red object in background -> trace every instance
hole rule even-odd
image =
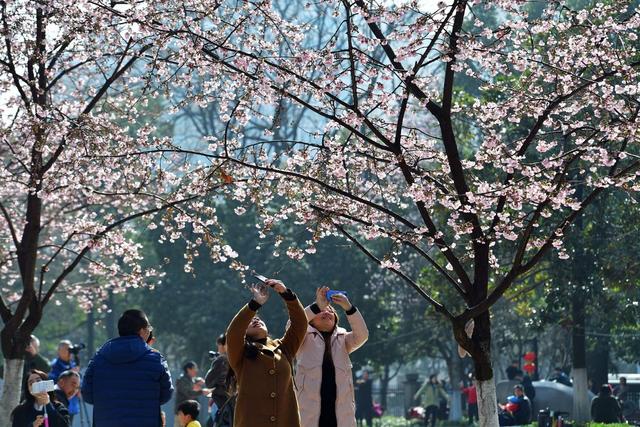
[[[536,366],[534,362],[536,361],[537,357],[536,353],[532,351],[529,351],[522,356],[525,361],[523,368],[529,375],[532,375],[536,370]]]

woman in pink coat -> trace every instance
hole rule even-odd
[[[356,427],[355,413],[354,390],[349,354],[363,345],[368,338],[368,330],[362,316],[355,306],[351,304],[344,294],[333,294],[332,301],[344,310],[352,330],[350,332],[338,326],[338,315],[326,298],[327,286],[317,289],[315,303],[305,308],[309,324],[305,339],[297,354],[296,386],[302,427]]]

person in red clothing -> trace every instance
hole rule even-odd
[[[464,383],[461,383],[461,392],[466,396],[467,402],[467,407],[469,423],[470,425],[473,424],[475,417],[475,420],[479,421],[478,409],[477,398],[477,393],[476,388],[473,382],[474,378],[472,373],[469,373],[470,386],[464,388]]]

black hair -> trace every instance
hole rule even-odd
[[[435,378],[437,379],[437,374],[431,374],[429,377],[429,382],[432,382],[432,379]]]
[[[217,344],[222,346],[226,345],[226,335],[225,333],[221,333],[223,334],[219,335],[216,341]]]
[[[610,384],[603,384],[600,389],[600,394],[605,395],[610,395],[611,393],[611,389],[609,385]]]
[[[183,371],[186,375],[188,369],[192,369],[197,367],[197,366],[196,362],[192,361],[187,361],[183,366]]]
[[[193,400],[188,400],[180,403],[176,408],[176,412],[181,411],[185,415],[190,415],[192,420],[197,420],[200,412],[200,405],[197,401]]]
[[[131,309],[125,311],[121,316],[118,321],[118,331],[120,336],[127,336],[138,335],[139,331],[149,326],[146,314],[141,310],[135,309]]]
[[[555,367],[554,370],[557,371],[563,372],[562,368],[560,367]]]

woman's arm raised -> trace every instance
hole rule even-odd
[[[257,286],[252,286],[250,289],[254,298],[238,312],[229,325],[226,332],[227,342],[227,354],[230,366],[237,374],[240,372],[244,355],[245,336],[248,327],[257,310],[268,300],[268,294],[267,290]]]

